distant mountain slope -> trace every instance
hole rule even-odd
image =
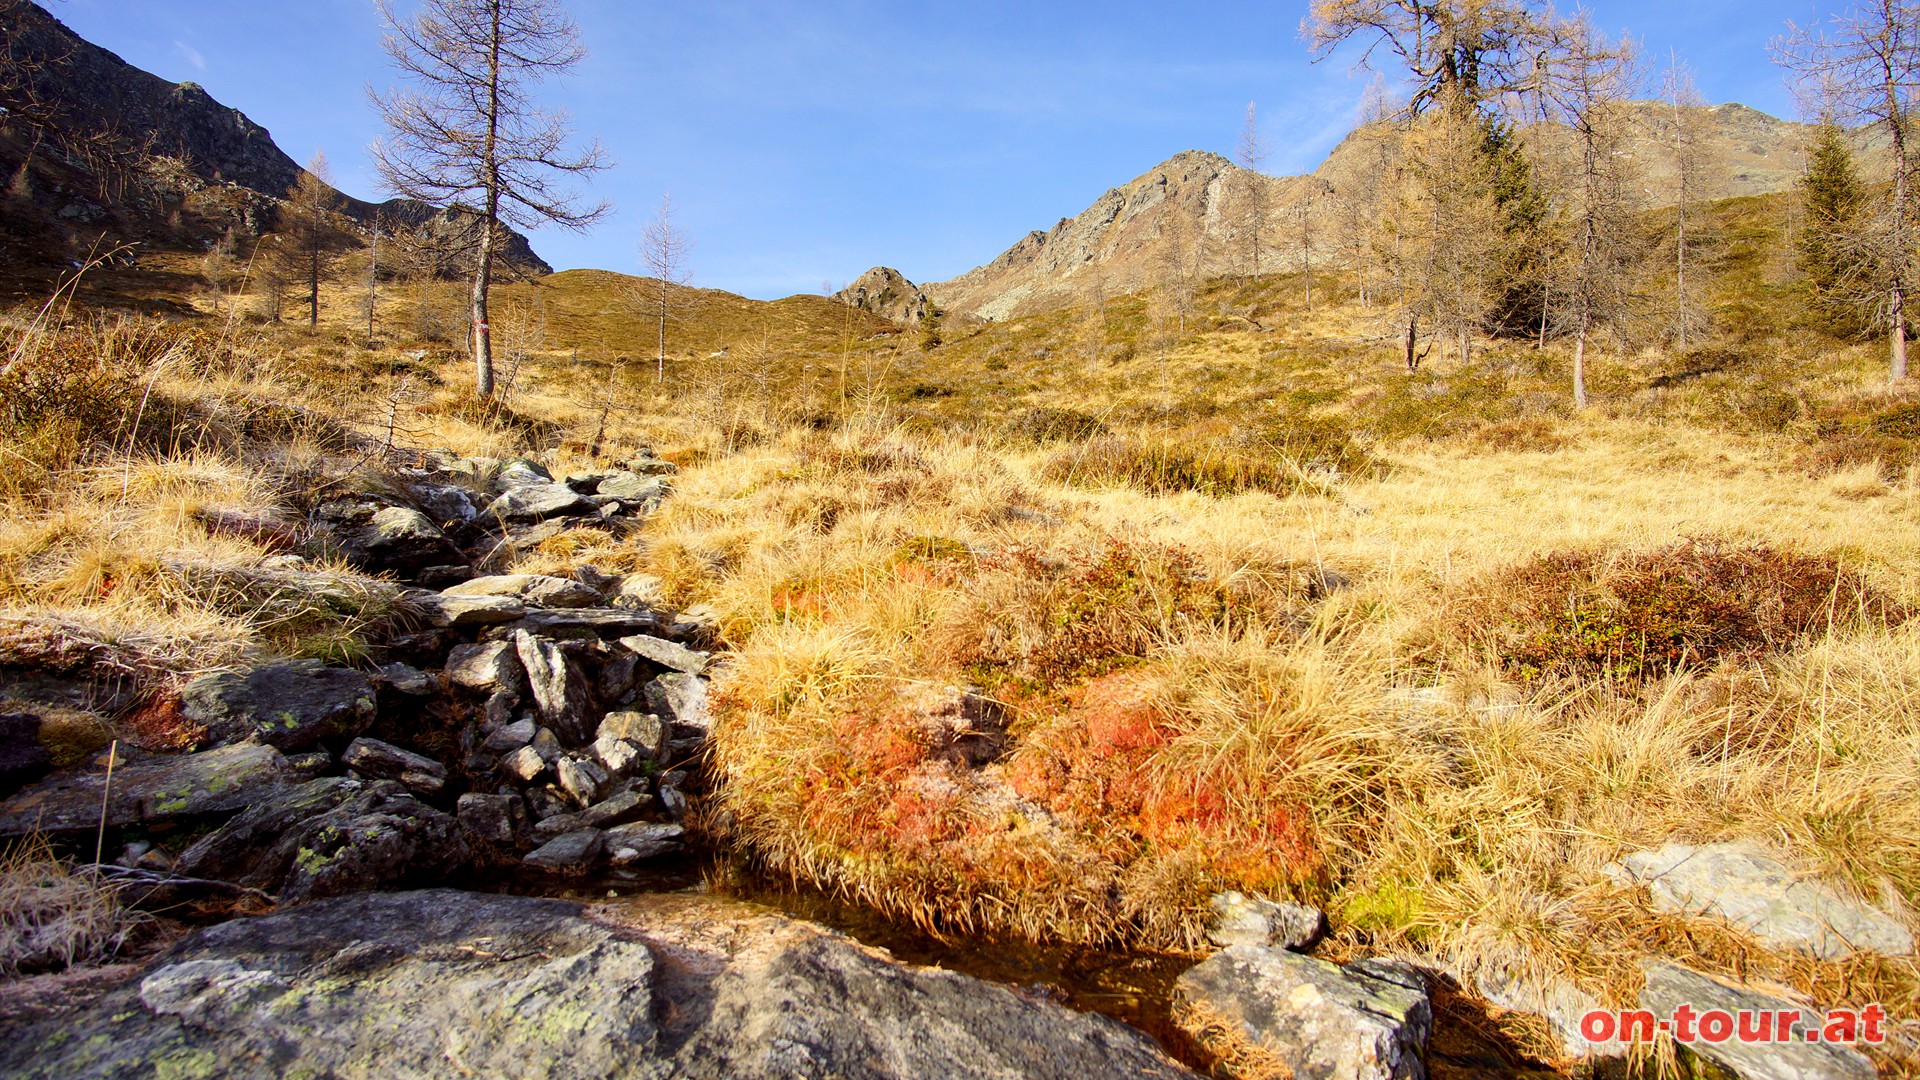
[[[950,280],[921,285],[926,295],[951,313],[997,319],[1043,311],[1174,279],[1183,273],[1203,277],[1246,270],[1251,261],[1254,210],[1259,209],[1259,272],[1287,272],[1302,265],[1301,207],[1306,197],[1367,192],[1393,168],[1395,155],[1385,130],[1373,125],[1354,130],[1310,176],[1274,177],[1250,173],[1217,154],[1186,150],[1104,196],[1080,214],[1022,238],[991,262]],[[1801,167],[1800,152],[1809,128],[1735,103],[1686,110],[1703,181],[1692,197],[1702,200],[1777,192],[1790,188]],[[1641,163],[1643,205],[1649,209],[1673,204],[1677,196],[1674,109],[1656,101],[1633,104],[1635,132],[1627,150]],[[1341,248],[1339,199],[1320,203],[1308,223],[1315,260],[1335,260]],[[1525,138],[1550,144],[1565,137],[1564,129],[1539,124],[1524,131]],[[1874,138],[1860,139],[1870,166],[1881,155]]]
[[[0,0],[0,169],[12,189],[8,217],[18,220],[36,203],[55,219],[37,223],[43,240],[49,224],[77,234],[84,244],[98,239],[201,243],[232,225],[254,235],[270,227],[273,206],[296,183],[303,168],[276,145],[269,132],[239,110],[219,103],[193,82],[173,83],[129,64],[115,54],[80,37],[30,0]],[[374,204],[340,195],[342,211],[369,225],[377,211],[385,221],[412,225],[449,218],[446,211],[405,199]],[[515,234],[505,254],[527,272],[551,272],[522,236]]]
[[[749,358],[757,352],[790,353],[835,349],[846,343],[898,331],[898,327],[882,317],[820,295],[801,294],[774,301],[759,301],[723,291],[671,285],[667,349],[670,356],[703,358],[715,350],[728,349],[734,357]],[[601,270],[569,270],[501,288],[495,296],[495,319],[533,319],[544,329],[545,349],[618,350],[636,362],[651,361],[657,353],[657,280]]]

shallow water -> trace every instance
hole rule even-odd
[[[904,963],[938,967],[1006,986],[1025,996],[1056,1001],[1078,1010],[1103,1014],[1149,1034],[1172,1056],[1203,1074],[1210,1074],[1214,1059],[1171,1020],[1173,983],[1197,958],[1181,955],[1060,945],[1037,945],[1026,940],[985,936],[947,938],[819,891],[794,887],[789,882],[742,872],[712,858],[690,855],[652,863],[634,879],[599,878],[574,880],[514,875],[481,885],[500,891],[592,902],[645,893],[699,891],[760,904],[787,915],[834,929],[864,944],[882,948]],[[1527,1059],[1501,1034],[1479,1004],[1442,985],[1434,994],[1435,1028],[1427,1056],[1432,1080],[1544,1080],[1566,1074]]]

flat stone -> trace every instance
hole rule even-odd
[[[548,482],[520,486],[509,489],[486,507],[485,516],[512,523],[531,523],[559,517],[594,513],[595,507],[590,500],[562,484]]]
[[[458,562],[460,554],[443,531],[421,511],[407,506],[381,506],[338,499],[319,508],[318,514],[340,554],[355,567],[372,572],[392,571],[405,577],[427,566]]]
[[[684,845],[685,827],[675,823],[641,823],[623,824],[607,830],[605,834],[606,849],[622,864],[679,852]]]
[[[706,681],[697,676],[679,672],[674,672],[657,677],[645,687],[644,696],[649,709],[674,727],[704,734],[711,726]]]
[[[516,598],[495,596],[464,596],[422,591],[406,596],[406,605],[431,626],[443,628],[463,628],[494,625],[521,619],[526,613],[525,605]]]
[[[342,764],[365,777],[397,781],[416,794],[435,795],[444,787],[447,777],[446,766],[435,760],[375,739],[361,737],[353,741],[342,755]]]
[[[652,797],[642,792],[626,791],[614,795],[581,811],[579,817],[585,825],[602,829],[629,823],[641,816],[653,803]]]
[[[1870,1059],[1849,1046],[1826,1042],[1810,1043],[1795,1039],[1781,1042],[1745,1043],[1735,1037],[1719,1043],[1707,1042],[1696,1033],[1694,1041],[1681,1044],[1688,1052],[1711,1061],[1743,1080],[1873,1080],[1877,1073]],[[1814,1028],[1824,1016],[1795,1002],[1743,987],[1733,987],[1700,973],[1663,960],[1646,958],[1641,965],[1646,977],[1638,1005],[1663,1020],[1684,1004],[1698,1015],[1720,1009],[1737,1018],[1741,1012],[1799,1010],[1810,1015],[1796,1030]]]
[[[588,715],[591,704],[591,691],[584,675],[555,643],[522,630],[514,634],[515,651],[526,671],[533,698],[546,725],[555,729],[565,743],[582,745],[591,738]]]
[[[650,456],[631,458],[627,463],[627,470],[643,476],[672,475],[678,473],[678,466],[672,462]]]
[[[376,699],[371,681],[360,671],[328,666],[320,660],[297,660],[258,667],[245,672],[208,675],[192,680],[181,691],[180,710],[188,720],[204,726],[216,743],[225,744],[255,739],[285,751],[305,751],[326,738],[352,738],[376,718]]]
[[[507,574],[478,577],[445,590],[443,594],[477,596],[483,595],[516,597],[532,608],[574,608],[597,606],[603,599],[597,591],[576,581],[548,575],[526,574]]]
[[[617,644],[633,653],[642,657],[655,664],[675,671],[697,675],[705,670],[710,660],[710,653],[691,649],[661,638],[645,635],[636,635],[620,638]]]
[[[1174,986],[1178,1018],[1196,1037],[1205,1038],[1224,1024],[1231,1032],[1230,1041],[1244,1043],[1286,1068],[1298,1080],[1422,1080],[1426,1074],[1423,1056],[1432,1025],[1431,1006],[1419,972],[1394,962],[1364,961],[1344,967],[1277,947],[1234,944],[1184,973]]]
[[[657,629],[657,617],[651,611],[626,608],[581,608],[532,611],[504,629],[513,632],[525,632],[549,637],[572,633],[583,633],[592,635],[629,634]]]
[[[1213,895],[1209,902],[1213,915],[1207,931],[1208,940],[1221,947],[1243,944],[1301,949],[1311,944],[1323,931],[1325,923],[1323,912],[1315,908],[1288,902],[1275,902],[1262,897],[1249,897],[1236,890]]]
[[[471,834],[490,843],[504,845],[513,843],[527,824],[527,813],[524,801],[519,796],[510,794],[469,792],[460,796],[456,804],[456,820]]]
[[[487,735],[482,745],[488,750],[497,753],[508,753],[526,746],[532,741],[538,730],[535,721],[530,717],[525,717],[499,727]]]
[[[536,729],[534,738],[529,745],[544,760],[551,764],[559,759],[564,750],[555,734],[549,729],[541,727]]]
[[[1878,910],[1818,880],[1804,877],[1752,844],[1728,843],[1698,846],[1674,843],[1656,850],[1631,853],[1603,871],[1619,885],[1646,885],[1655,911],[1724,919],[1770,948],[1795,950],[1821,959],[1839,960],[1857,951],[1903,956],[1914,952],[1913,936],[1904,926]]]
[[[532,826],[531,835],[535,845],[542,845],[562,835],[589,827],[580,813],[562,813],[540,819]]]
[[[544,844],[523,858],[524,864],[553,872],[585,872],[597,865],[604,849],[604,834],[598,829],[582,828],[564,834]]]
[[[600,481],[596,488],[596,493],[603,496],[609,496],[628,501],[641,501],[663,499],[669,494],[670,489],[665,481],[657,477],[644,477],[632,472],[620,472]]]
[[[582,495],[596,494],[599,484],[613,474],[605,471],[576,471],[566,474],[562,480],[567,486]]]
[[[377,669],[381,682],[402,694],[411,697],[429,697],[438,689],[434,679],[425,672],[406,664],[397,662],[382,665]]]
[[[503,691],[517,695],[527,689],[526,673],[513,644],[507,641],[456,645],[448,654],[446,669],[450,682],[459,688],[485,694]]]
[[[0,805],[0,836],[20,836],[34,831],[57,833],[95,830],[101,823],[104,790],[106,826],[114,827],[236,811],[303,780],[280,751],[272,746],[246,743],[185,755],[155,757],[115,768],[109,789],[103,769],[78,774],[56,774],[24,788]]]

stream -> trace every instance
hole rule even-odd
[[[573,880],[512,874],[475,883],[482,890],[601,903],[628,896],[667,892],[701,892],[759,904],[788,916],[830,928],[866,945],[881,948],[905,963],[946,969],[1011,988],[1025,996],[1054,1000],[1078,1011],[1102,1014],[1149,1034],[1173,1057],[1204,1075],[1211,1075],[1216,1060],[1172,1020],[1173,983],[1197,958],[1185,955],[1070,945],[1052,945],[990,935],[948,938],[818,890],[796,886],[785,879],[738,870],[714,855],[690,855],[660,860],[633,878],[599,877]],[[1569,1074],[1528,1058],[1500,1031],[1483,1006],[1444,984],[1433,990],[1434,1028],[1427,1059],[1431,1080],[1547,1080]]]

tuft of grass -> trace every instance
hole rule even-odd
[[[1902,608],[1832,556],[1808,556],[1755,543],[1739,544],[1712,538],[1693,538],[1648,551],[1627,553],[1592,550],[1544,554],[1469,585],[1454,615],[1457,634],[1486,646],[1504,668],[1523,679],[1563,678],[1646,679],[1726,661],[1743,661],[1787,649],[1815,634],[1904,621]]]
[[[123,949],[148,920],[120,905],[113,889],[90,875],[75,873],[57,859],[46,841],[36,835],[17,842],[0,854],[0,973],[9,976],[55,971],[105,961]]]

